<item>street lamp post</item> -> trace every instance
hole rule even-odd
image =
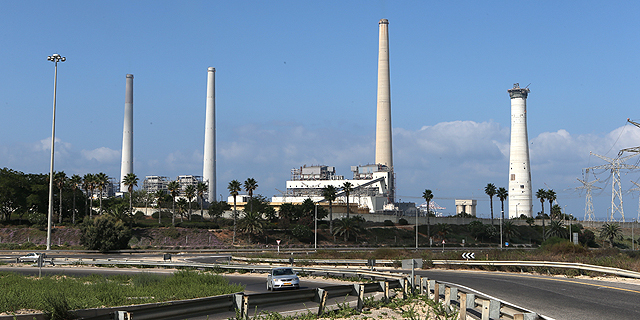
[[[317,249],[317,215],[318,205],[319,204],[315,203],[314,224],[314,249],[318,250]]]
[[[504,211],[501,211],[500,224],[500,247],[502,250],[503,246],[503,225]]]
[[[49,195],[48,216],[47,235],[47,239],[46,250],[51,250],[50,243],[51,245],[51,229],[52,225],[53,203],[53,183],[54,161],[55,130],[56,103],[57,87],[57,66],[58,62],[63,62],[67,59],[56,53],[51,56],[48,56],[47,60],[54,62],[54,85],[53,108],[52,126],[51,145],[50,173],[49,178]]]

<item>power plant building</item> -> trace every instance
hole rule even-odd
[[[291,170],[291,180],[286,181],[286,191],[281,195],[272,197],[272,203],[300,203],[309,198],[315,202],[325,201],[322,195],[323,188],[331,185],[335,187],[337,191],[336,203],[347,203],[346,195],[342,189],[345,182],[351,183],[352,187],[349,197],[349,204],[357,204],[359,208],[366,209],[371,213],[379,212],[388,208],[390,192],[389,187],[392,172],[385,165],[374,165],[354,166],[350,167],[353,174],[353,179],[344,179],[344,176],[336,175],[334,167],[322,165],[315,166],[305,166]]]

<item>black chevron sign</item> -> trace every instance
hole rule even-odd
[[[473,252],[469,253],[464,253],[462,254],[462,258],[467,260],[471,259],[475,259],[475,253],[471,253]]]

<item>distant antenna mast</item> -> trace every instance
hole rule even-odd
[[[616,221],[616,213],[620,213],[620,221],[625,222],[622,194],[622,188],[620,178],[620,169],[626,169],[631,170],[640,168],[640,167],[633,165],[628,165],[623,163],[628,159],[638,154],[637,153],[623,157],[611,158],[590,152],[590,154],[602,159],[609,163],[604,165],[596,166],[587,169],[603,169],[610,170],[613,176],[611,210],[609,221]]]
[[[635,186],[636,184],[636,188],[629,189],[631,190],[629,191],[640,191],[640,184],[636,183],[635,181],[631,181]],[[640,220],[640,195],[639,197],[639,202],[638,215],[637,220]],[[633,242],[633,239],[632,240]]]
[[[594,216],[592,200],[592,189],[602,189],[602,188],[592,185],[599,181],[599,179],[593,180],[595,181],[588,182],[588,169],[586,169],[587,174],[585,180],[577,179],[579,181],[584,185],[576,188],[577,189],[586,189],[585,213],[584,220],[587,221],[594,221]]]

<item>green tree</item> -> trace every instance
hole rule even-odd
[[[491,224],[495,223],[494,222],[493,200],[493,196],[496,195],[497,191],[495,186],[493,183],[489,183],[485,188],[485,193],[490,197],[491,217]]]
[[[135,185],[136,187],[139,180],[139,178],[133,173],[127,173],[123,178],[123,182],[127,187],[127,188],[129,195],[129,211],[132,215],[133,213],[133,208],[132,210],[133,204],[133,189]]]
[[[54,173],[54,183],[58,189],[59,191],[59,217],[58,215],[59,220],[58,224],[62,224],[63,214],[63,203],[62,198],[63,194],[63,190],[66,184],[67,180],[68,179],[66,173],[63,171],[58,172]]]
[[[75,225],[76,215],[76,191],[82,183],[82,177],[76,174],[74,174],[69,180],[70,185],[72,189],[73,201],[72,222],[73,225]]]
[[[329,186],[325,186],[322,190],[322,195],[329,203],[329,229],[331,234],[333,234],[333,215],[332,204],[336,199],[337,189],[332,185],[327,185]]]
[[[185,187],[185,195],[188,201],[188,218],[190,222],[192,213],[191,208],[192,199],[195,198],[196,194],[196,186],[194,185],[189,185]]]
[[[239,181],[237,180],[232,180],[228,185],[227,189],[229,190],[231,196],[232,196],[234,200],[233,211],[233,233],[232,244],[235,244],[237,217],[237,212],[236,207],[237,199],[236,199],[238,195],[241,190],[241,185]]]
[[[437,233],[441,238],[442,239],[444,240],[448,234],[452,232],[452,229],[450,225],[446,223],[438,223],[436,227]]]
[[[612,223],[604,223],[600,229],[600,237],[608,239],[609,243],[610,243],[610,247],[613,247],[614,243],[615,240],[619,240],[622,239],[622,232],[621,228],[618,224]]]
[[[561,220],[551,220],[549,224],[549,228],[547,230],[546,237],[547,239],[552,237],[567,238],[568,232],[564,225],[563,221]]]
[[[349,182],[347,181],[343,183],[342,187],[344,194],[345,192],[347,207],[347,213],[346,218],[350,218],[350,207],[349,202],[350,194],[353,189],[353,185]]]
[[[514,238],[519,237],[520,233],[517,229],[516,225],[511,221],[504,221],[503,226],[503,232],[505,237],[505,241],[509,242],[510,241]]]
[[[187,214],[188,201],[184,198],[179,198],[176,202],[177,208],[178,206],[178,211],[180,218],[181,222],[184,222],[184,218],[185,214]]]
[[[547,192],[543,189],[538,189],[536,193],[536,196],[539,200],[541,204],[542,212],[541,210],[542,219],[542,223],[543,239],[544,241],[545,233],[545,222],[544,207],[544,203],[546,199],[547,195]]]
[[[252,235],[260,235],[264,230],[266,222],[263,217],[261,213],[252,211],[245,211],[243,218],[240,219],[238,223],[239,230],[248,234],[250,244],[252,241]]]
[[[496,196],[500,199],[501,203],[501,226],[500,224],[501,230],[500,248],[502,248],[504,241],[502,238],[503,233],[502,230],[504,221],[504,202],[507,198],[508,196],[508,192],[504,187],[500,187],[497,191]]]
[[[344,218],[337,220],[337,225],[333,233],[338,236],[343,236],[345,243],[351,236],[355,236],[357,242],[357,234],[364,232],[361,225],[363,218],[358,216],[351,218]]]
[[[128,243],[132,236],[131,230],[127,227],[123,221],[117,219],[112,215],[105,215],[97,217],[96,219],[88,219],[81,225],[81,234],[80,243],[88,250],[97,250],[101,252],[107,252],[113,250],[125,249],[128,248]]]
[[[93,193],[95,189],[95,175],[90,173],[88,173],[84,175],[83,180],[83,189],[89,193],[89,203],[87,215],[88,215],[90,219],[92,217],[93,205]]]
[[[485,231],[485,227],[483,223],[481,221],[475,220],[476,221],[472,221],[467,225],[467,229],[477,242],[478,237],[483,235]]]
[[[176,198],[178,195],[180,190],[180,186],[178,181],[172,181],[168,183],[167,188],[168,191],[172,198],[172,226],[176,227],[175,226],[175,208]]]
[[[426,203],[427,203],[427,227],[428,225],[427,237],[431,238],[430,227],[430,203],[432,200],[434,196],[431,190],[430,189],[426,189],[423,193],[422,197],[424,198]]]
[[[217,223],[218,218],[222,216],[224,212],[230,209],[230,205],[225,201],[213,201],[213,202],[209,204],[208,213],[210,217],[212,217]]]
[[[250,198],[251,201],[253,197],[253,191],[255,191],[257,189],[258,185],[256,180],[252,178],[248,178],[244,183],[244,188]],[[251,205],[250,207],[250,211],[253,211],[253,207]]]
[[[202,182],[198,182],[196,186],[196,192],[198,197],[200,201],[200,205],[201,221],[204,220],[203,217],[203,200],[204,194],[208,192],[208,186],[206,183]]]
[[[549,208],[550,216],[550,217],[553,222],[553,218],[554,219],[552,210],[553,208],[553,200],[554,202],[557,198],[557,196],[554,190],[553,189],[549,189],[546,193],[546,198],[549,202],[549,204],[550,210]]]
[[[103,192],[109,182],[109,178],[108,177],[105,173],[101,172],[97,174],[96,173],[94,181],[97,187],[100,192],[100,200],[99,198],[100,206],[100,214],[104,213],[103,212],[102,208],[103,200]]]

